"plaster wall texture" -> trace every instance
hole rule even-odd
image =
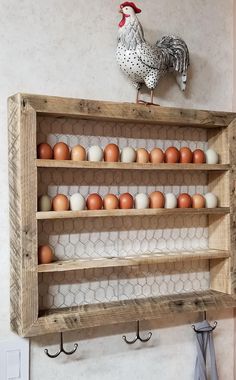
[[[13,335],[9,330],[9,242],[7,166],[7,115],[6,98],[17,91],[53,95],[120,101],[135,101],[135,91],[119,71],[114,56],[119,17],[117,10],[120,2],[105,0],[42,0],[36,3],[29,0],[1,0],[0,40],[1,44],[0,67],[1,76],[0,97],[0,115],[1,119],[0,138],[1,145],[0,154],[0,266],[1,270],[0,319],[0,339],[14,339]],[[121,338],[124,332],[133,332],[134,325],[121,326],[88,331],[78,334],[74,332],[65,335],[69,345],[76,340],[81,340],[78,355],[51,360],[45,357],[43,348],[49,346],[56,351],[57,336],[49,336],[31,340],[31,379],[84,379],[88,380],[107,379],[135,379],[188,380],[193,378],[195,354],[194,336],[189,324],[202,316],[198,315],[185,315],[144,324],[143,329],[153,329],[153,339],[145,346],[128,347]],[[140,1],[136,4],[144,10],[140,17],[148,40],[152,42],[166,33],[178,34],[185,39],[191,52],[190,84],[185,95],[180,92],[171,76],[161,84],[157,92],[159,104],[170,106],[179,106],[232,111],[233,93],[233,0],[176,0]],[[234,322],[232,309],[209,315],[209,319],[219,319],[219,325],[215,333],[215,341],[220,379],[233,380],[234,346]]]

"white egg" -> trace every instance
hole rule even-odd
[[[136,152],[134,148],[130,147],[125,147],[122,149],[121,156],[121,162],[129,163],[137,161],[136,160]]]
[[[205,153],[206,159],[206,163],[209,164],[217,164],[219,161],[219,157],[216,151],[212,149],[208,149]]]
[[[103,159],[103,151],[100,146],[95,145],[93,146],[91,146],[88,151],[88,161],[96,161],[94,162],[102,161]]]
[[[148,195],[143,193],[140,193],[135,196],[135,208],[138,209],[144,209],[149,208],[149,199]]]
[[[166,194],[165,195],[165,208],[170,209],[176,208],[177,206],[177,200],[176,196],[172,193],[168,193]]]
[[[86,203],[84,197],[79,193],[74,193],[70,198],[70,209],[73,211],[80,211],[85,209]]]
[[[211,193],[207,193],[204,195],[205,199],[205,207],[208,208],[216,208],[218,203],[218,200],[215,194]]]

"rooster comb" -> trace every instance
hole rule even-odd
[[[129,1],[122,3],[120,6],[121,9],[127,6],[132,7],[136,14],[137,13],[141,13],[141,9],[140,9],[132,2],[127,2]]]

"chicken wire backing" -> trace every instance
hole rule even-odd
[[[38,221],[39,244],[50,244],[54,250],[56,259],[61,259],[137,256],[144,253],[208,249],[208,239],[207,216],[182,217],[184,216],[155,217],[140,217],[79,219],[73,220]],[[192,261],[154,265],[144,265],[137,267],[94,269],[47,274],[39,274],[39,301],[40,309],[49,309],[95,303],[205,290],[209,288],[209,261],[198,260]],[[163,127],[94,121],[65,118],[39,117],[38,122],[38,143],[47,141],[52,146],[61,140],[71,147],[79,143],[87,148],[92,145],[98,145],[103,148],[109,143],[116,143],[121,149],[125,146],[142,147],[150,150],[154,147],[165,149],[172,145],[177,147],[186,146],[193,150],[197,148],[207,150],[207,131],[197,128]],[[134,195],[141,192],[150,193],[156,190],[175,193],[186,192],[190,194],[207,192],[207,174],[199,172],[176,172],[93,170],[48,169],[39,169],[39,195],[47,193],[51,196],[61,193],[71,195],[79,190],[84,196],[97,191],[102,197],[109,192],[119,194],[127,191]]]

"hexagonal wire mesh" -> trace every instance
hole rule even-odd
[[[39,221],[38,226],[39,244],[51,244],[57,259],[89,258],[131,256],[154,252],[206,249],[208,245],[207,216],[184,217],[180,216],[160,218],[147,217],[104,218],[46,221]],[[67,307],[85,304],[155,296],[209,289],[209,261],[197,260],[197,261],[155,265],[144,265],[138,267],[95,269],[47,274],[39,274],[39,297],[40,309]],[[125,146],[144,147],[150,151],[153,147],[167,148],[172,145],[177,147],[188,146],[193,150],[197,148],[207,150],[207,138],[205,129],[193,128],[166,127],[80,120],[66,118],[60,119],[49,117],[44,118],[40,117],[38,123],[38,143],[47,141],[52,147],[56,142],[63,141],[71,147],[79,143],[87,148],[92,145],[98,145],[103,148],[109,143],[116,143],[121,149]],[[175,193],[186,192],[190,194],[207,192],[207,174],[199,172],[145,172],[137,171],[131,172],[108,170],[91,170],[39,169],[39,195],[47,193],[51,196],[61,193],[71,195],[78,191],[86,197],[89,193],[97,192],[102,196],[108,193],[120,194],[127,191],[134,195],[141,192],[150,193],[155,190]]]

